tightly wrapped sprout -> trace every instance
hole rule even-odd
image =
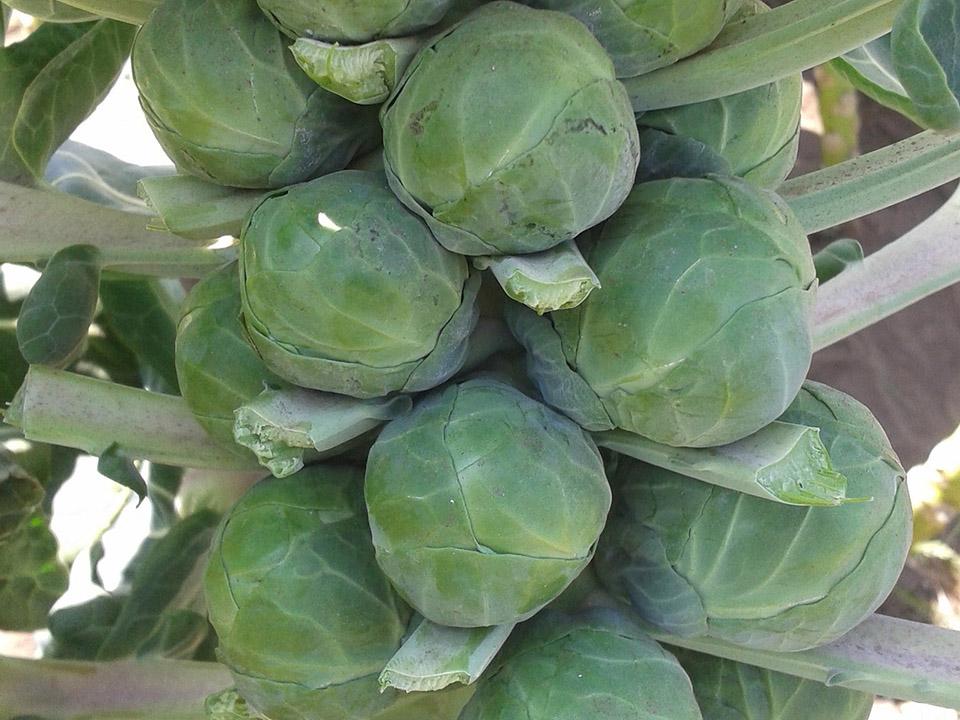
[[[689,676],[704,720],[807,720],[811,719],[838,720],[867,720],[872,710],[875,696],[838,686],[827,686],[821,683],[730,660],[678,648],[670,648]]]
[[[610,58],[580,22],[560,13],[532,9],[509,2],[491,2],[432,40],[418,55],[383,110],[385,161],[389,182],[402,201],[425,218],[441,243],[453,251],[471,255],[521,254],[544,250],[574,237],[613,214],[632,187],[639,155],[638,135],[625,88],[615,78]]]
[[[347,466],[313,466],[287,478],[262,480],[247,492],[222,521],[213,542],[205,582],[209,616],[219,638],[218,658],[229,668],[238,689],[248,705],[272,720],[369,720],[403,720],[426,717],[453,720],[470,693],[469,689],[407,695],[392,690],[380,695],[377,680],[380,670],[402,643],[411,611],[397,596],[377,566],[362,503],[362,471]]]
[[[466,340],[477,322],[476,297],[480,276],[470,274],[465,259],[440,247],[423,221],[406,210],[390,191],[380,174],[357,171],[344,171],[279,191],[262,202],[249,216],[241,236],[240,266],[244,320],[250,337],[269,368],[282,377],[300,386],[364,398],[383,396],[396,391],[422,391],[443,382],[459,370],[466,353]]]
[[[232,263],[206,277],[191,290],[184,303],[177,329],[176,366],[181,394],[202,427],[223,446],[241,451],[234,441],[234,411],[257,396],[268,386],[281,386],[286,384],[268,369],[246,338],[241,319],[240,282],[236,263]]]
[[[689,679],[675,658],[653,640],[623,611],[604,608],[571,615],[548,609],[515,630],[513,637],[477,685],[477,691],[463,710],[458,720],[501,720],[516,718],[528,720],[702,720]]]
[[[782,199],[733,177],[710,176],[704,179],[681,178],[638,184],[617,214],[606,223],[596,243],[585,254],[602,287],[575,310],[558,311],[541,320],[514,306],[507,312],[513,331],[528,350],[528,370],[546,401],[592,431],[619,427],[667,445],[703,447],[732,443],[760,429],[783,412],[799,390],[811,359],[810,318],[817,285],[811,252],[801,225]]]
[[[370,451],[366,473],[365,494],[378,562],[400,594],[421,614],[440,625],[474,627],[511,623],[530,617],[561,592],[589,563],[610,505],[610,493],[600,456],[591,439],[575,424],[513,388],[493,380],[481,379],[450,386],[421,400],[409,415],[389,422]]]
[[[359,107],[316,86],[297,65],[288,48],[289,41],[274,28],[253,0],[169,0],[152,13],[137,35],[132,53],[133,73],[145,115],[160,144],[181,171],[222,185],[252,188],[277,188],[344,168],[357,153],[376,146],[380,138],[375,109]]]
[[[836,470],[847,476],[849,497],[870,500],[834,508],[808,508],[778,504],[715,486],[622,457],[612,477],[617,499],[597,552],[596,565],[599,578],[616,597],[632,604],[645,619],[671,633],[688,636],[707,635],[748,647],[791,652],[834,641],[870,615],[890,593],[903,566],[911,539],[912,517],[905,474],[881,427],[865,407],[837,390],[809,381],[780,420],[819,428]]]
[[[407,36],[440,22],[455,0],[257,0],[261,8],[284,32],[293,37],[306,37],[343,43],[361,43],[378,38]]]
[[[634,77],[671,64],[705,47],[719,34],[725,23],[740,8],[740,0],[601,0],[522,0],[533,7],[565,12],[577,18],[590,29],[610,55],[615,65],[618,77]]]

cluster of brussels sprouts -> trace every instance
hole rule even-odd
[[[308,392],[364,401],[410,395],[412,410],[332,450],[342,457],[256,484],[223,520],[212,549],[205,585],[220,654],[248,706],[271,720],[479,718],[866,718],[870,697],[687,652],[675,657],[647,636],[645,627],[682,636],[709,636],[747,647],[793,651],[832,641],[862,621],[889,593],[905,559],[911,518],[902,468],[870,411],[836,390],[804,381],[812,354],[811,315],[818,282],[805,232],[775,192],[797,155],[800,77],[698,105],[635,114],[621,79],[648,72],[705,48],[728,22],[766,9],[758,0],[531,0],[526,3],[445,0],[165,0],[142,27],[133,46],[133,69],[146,118],[180,172],[226,186],[264,191],[243,222],[238,261],[201,281],[190,294],[177,331],[177,370],[184,399],[211,437],[237,453],[235,416],[263,392]],[[598,449],[593,433],[617,428],[672,448],[710,448],[741,441],[776,421],[816,427],[851,496],[870,501],[838,507],[798,507],[770,502]],[[377,676],[420,616],[443,626],[480,627],[523,622],[476,686],[424,693],[377,692]],[[600,284],[580,305],[542,315],[495,294],[476,257],[536,256],[575,241]],[[383,104],[358,104],[314,82],[291,52],[292,41],[337,49],[413,43]],[[567,613],[548,607],[595,559],[592,570],[618,606]],[[505,322],[517,341],[491,359],[471,351],[483,320]]]

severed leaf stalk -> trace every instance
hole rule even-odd
[[[412,399],[406,395],[363,400],[345,396],[293,387],[280,390],[267,389],[235,412],[234,436],[238,444],[248,448],[256,454],[259,461],[277,477],[285,477],[303,468],[305,459],[312,451],[323,453],[340,447],[386,421],[408,412],[412,407]]]
[[[817,428],[776,421],[746,438],[728,445],[710,448],[680,448],[659,444],[635,434],[620,430],[592,433],[598,445],[663,468],[709,483],[765,499],[792,505],[823,506],[836,506],[860,500],[846,498],[846,478],[834,470]]]
[[[308,76],[323,88],[356,104],[365,105],[379,104],[386,100],[395,88],[407,67],[427,39],[422,36],[378,40],[355,46],[324,42],[307,38],[298,38],[290,48],[296,61]]]
[[[196,240],[211,240],[224,236],[239,237],[246,214],[264,198],[264,191],[226,187],[186,175],[170,175],[145,178],[138,183],[138,193],[156,215],[147,226],[152,230],[165,231],[181,237]]]
[[[442,626],[424,619],[387,664],[379,677],[381,690],[390,687],[406,692],[440,690],[454,683],[470,684],[476,681],[494,658],[513,630],[514,624],[474,628],[463,628]]]
[[[593,290],[600,287],[600,282],[583,257],[575,243],[571,240],[545,251],[528,255],[508,256],[481,256],[473,259],[474,266],[481,270],[490,269],[508,297],[529,307],[540,315],[557,310],[571,309],[581,304]]]

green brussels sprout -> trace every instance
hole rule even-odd
[[[790,506],[762,500],[624,458],[612,476],[618,499],[597,552],[596,569],[601,582],[619,599],[632,603],[644,619],[672,633],[684,636],[707,635],[748,647],[780,651],[798,651],[830,642],[845,634],[877,608],[892,589],[903,566],[911,539],[912,515],[905,474],[884,433],[867,408],[837,390],[809,381],[780,420],[821,428],[821,437],[837,471],[847,476],[849,497],[873,500],[834,508]]]
[[[312,466],[284,479],[269,478],[254,485],[223,519],[212,544],[205,585],[209,616],[219,639],[218,657],[230,670],[240,694],[256,711],[274,720],[377,720],[432,717],[453,719],[467,698],[462,691],[408,695],[393,691],[380,695],[377,678],[383,667],[401,645],[411,613],[377,567],[362,503],[360,470],[343,466]]]
[[[731,174],[739,176],[760,187],[774,189],[789,175],[795,163],[799,146],[802,91],[802,76],[798,74],[745,92],[700,103],[643,113],[637,119],[643,139],[645,130],[657,130],[672,135],[677,143],[689,138],[702,144],[725,161]],[[656,158],[644,154],[637,178],[644,177],[646,164],[656,162]]]
[[[476,298],[480,275],[470,274],[465,259],[447,251],[436,242],[428,227],[394,197],[380,174],[357,171],[343,171],[271,194],[249,215],[241,236],[240,270],[244,319],[250,338],[271,370],[297,385],[364,398],[379,397],[395,391],[421,391],[436,386],[458,371],[466,355],[466,340],[477,322]]]
[[[671,64],[705,47],[716,38],[726,22],[739,8],[741,0],[663,0],[655,2],[648,0],[521,0],[534,7],[565,12],[584,23],[598,39],[613,60],[618,77],[634,77]]]
[[[554,312],[546,319],[530,318],[514,307],[507,312],[515,333],[527,348],[530,371],[544,399],[592,431],[619,427],[667,445],[701,447],[731,443],[757,431],[781,414],[798,393],[811,359],[810,319],[817,281],[810,249],[800,223],[782,200],[737,178],[711,176],[705,179],[676,178],[637,185],[620,211],[606,223],[597,243],[585,254],[603,287],[576,309]]]
[[[55,0],[4,0],[4,4],[14,9],[46,22],[71,23],[91,21],[100,19],[98,16]]]
[[[366,473],[365,494],[378,562],[400,594],[422,615],[441,625],[469,627],[512,623],[532,616],[570,584],[590,560],[610,506],[610,492],[597,446],[577,425],[511,387],[487,378],[450,386],[421,401],[410,414],[389,422],[370,451]]]
[[[838,720],[867,720],[871,713],[874,699],[872,695],[837,686],[829,687],[822,683],[688,650],[670,648],[689,676],[704,720],[807,720],[811,719]]]
[[[181,394],[202,427],[218,442],[239,452],[245,452],[234,442],[234,411],[260,394],[267,385],[280,386],[286,384],[268,369],[246,338],[241,319],[240,282],[236,263],[232,263],[206,277],[191,290],[184,303],[178,325],[175,353],[177,373]]]
[[[133,71],[143,110],[156,137],[180,171],[224,185],[253,188],[277,188],[344,168],[355,154],[378,144],[379,132],[375,109],[358,106],[318,87],[301,71],[287,47],[288,43],[260,11],[254,0],[169,0],[152,13],[137,35],[132,52]]]
[[[431,41],[417,56],[383,110],[385,163],[390,184],[402,201],[425,218],[441,243],[451,250],[468,255],[522,254],[545,250],[573,237],[610,216],[620,206],[632,186],[640,154],[635,122],[625,88],[616,80],[609,57],[582,24],[564,14],[531,9],[511,2],[491,2]]]
[[[306,37],[337,42],[362,43],[378,38],[407,36],[440,22],[455,0],[380,0],[376,2],[348,0],[257,0],[261,8],[284,32],[293,37]]]
[[[652,639],[621,611],[604,608],[570,616],[554,610],[546,610],[516,630],[501,654],[478,683],[477,691],[462,711],[459,720],[503,720],[517,718],[528,720],[583,720],[587,718],[612,720],[702,720],[690,680],[675,658]]]

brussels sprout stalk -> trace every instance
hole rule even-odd
[[[226,668],[218,663],[165,660],[141,660],[109,663],[99,662],[34,660],[0,657],[0,717],[38,716],[51,720],[79,720],[92,717],[126,720],[204,720],[203,703],[206,696],[230,685],[232,681]]]
[[[960,690],[956,682],[956,660],[960,655],[960,632],[953,631],[882,615],[873,615],[840,639],[829,644],[805,651],[783,653],[744,648],[713,638],[683,638],[651,629],[650,635],[661,642],[738,661],[852,690],[883,695],[891,698],[960,708]]]
[[[943,184],[960,176],[960,136],[926,131],[899,142],[828,168],[809,173],[787,181],[778,190],[797,215],[807,232],[811,233],[844,223],[913,197]]]
[[[170,234],[153,232],[145,229],[143,216],[111,209],[63,194],[24,187],[0,181],[0,215],[4,216],[0,230],[0,255],[4,262],[25,263],[44,262],[64,247],[80,244],[90,245],[98,249],[104,266],[111,270],[168,277],[200,277],[235,257],[235,249],[205,242],[199,243]]]
[[[129,456],[163,464],[202,468],[247,470],[256,468],[255,464],[222,448],[210,440],[180,397],[150,392],[41,366],[32,366],[24,383],[4,417],[5,422],[19,427],[27,439],[78,448],[97,456],[113,445],[117,445]]]
[[[957,262],[956,241],[960,211],[960,190],[938,211],[896,241],[885,246],[823,285],[819,294],[815,312],[814,348],[822,349],[878,321],[919,300],[960,280],[960,266]]]
[[[140,25],[144,23],[154,9],[161,4],[161,0],[64,0],[63,4],[79,9],[98,16],[105,17],[136,25]]]
[[[745,91],[823,63],[890,31],[902,0],[795,0],[770,11],[729,24],[710,47],[697,55],[651,73],[624,80],[635,110],[642,111],[695,103]]]

